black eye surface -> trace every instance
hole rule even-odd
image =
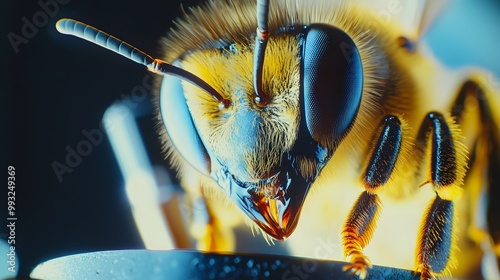
[[[165,76],[161,84],[160,97],[160,111],[163,123],[171,140],[177,151],[179,151],[183,158],[188,161],[191,165],[199,171],[205,174],[210,174],[211,166],[210,158],[201,140],[194,124],[185,99],[181,80],[175,77],[169,76]]]
[[[303,61],[303,76],[304,110],[307,127],[313,139],[324,146],[338,141],[342,136],[346,134],[355,118],[360,105],[363,83],[363,73],[360,55],[354,42],[346,33],[336,27],[324,24],[310,24],[304,44],[302,57]]]

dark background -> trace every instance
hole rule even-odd
[[[102,250],[144,248],[133,221],[123,188],[123,181],[107,138],[94,148],[71,173],[65,173],[60,183],[51,165],[55,161],[65,164],[68,147],[76,149],[79,142],[87,139],[81,130],[98,129],[105,109],[114,101],[130,93],[134,87],[142,84],[146,69],[106,50],[76,38],[59,34],[55,29],[55,22],[61,17],[69,17],[89,23],[133,44],[155,56],[160,54],[158,40],[170,28],[172,19],[181,14],[181,4],[187,7],[201,1],[173,1],[143,0],[138,2],[69,0],[67,4],[59,5],[59,10],[27,43],[20,45],[16,54],[6,36],[10,31],[22,36],[23,16],[31,21],[34,14],[42,10],[36,1],[2,1],[1,59],[2,121],[1,144],[3,148],[1,156],[3,173],[10,164],[16,168],[16,251],[21,275],[27,275],[41,261],[70,254]],[[468,14],[464,16],[457,7],[436,23],[437,27],[429,33],[429,40],[435,51],[450,66],[475,64],[494,70],[500,77],[499,42],[499,23],[489,21],[474,9],[465,9]],[[153,162],[161,163],[160,147],[155,137],[153,117],[144,119],[144,133]],[[475,1],[477,7],[484,6],[500,15],[498,1]],[[6,201],[7,190],[0,191],[0,201]],[[7,237],[6,227],[1,226],[0,237]],[[1,218],[6,212],[6,207],[0,211]],[[483,26],[474,28],[472,24]]]
[[[135,226],[123,187],[123,179],[106,136],[99,145],[93,146],[92,150],[71,173],[64,173],[60,183],[51,165],[55,161],[66,165],[67,147],[76,150],[78,143],[87,139],[81,130],[99,129],[104,110],[114,101],[131,94],[132,88],[143,85],[143,79],[148,73],[146,69],[106,50],[72,36],[61,35],[55,29],[55,23],[59,18],[70,17],[93,25],[134,44],[153,55],[160,55],[158,39],[167,32],[173,19],[181,13],[181,3],[186,7],[194,4],[198,1],[89,1],[69,0],[67,4],[59,6],[59,10],[27,43],[19,45],[19,53],[15,53],[6,36],[10,31],[22,36],[22,16],[32,21],[33,15],[42,10],[36,1],[10,1],[5,10],[9,14],[1,17],[8,29],[2,32],[2,44],[7,55],[7,86],[2,85],[3,93],[7,87],[7,100],[0,101],[7,110],[7,131],[2,131],[2,139],[6,139],[7,161],[2,163],[2,170],[6,173],[8,164],[14,166],[16,170],[16,249],[21,274],[26,275],[41,261],[69,254],[102,250],[143,248],[143,244]],[[154,132],[155,122],[147,116],[143,121],[150,130],[145,132],[148,145],[153,152],[153,161],[161,162],[160,148]],[[2,226],[0,233],[5,236],[6,229]],[[0,197],[5,197],[7,192],[4,188]],[[7,212],[2,205],[2,216]]]

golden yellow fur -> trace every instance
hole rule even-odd
[[[412,118],[412,109],[416,94],[412,79],[407,77],[406,69],[402,65],[410,62],[399,61],[404,51],[393,44],[400,34],[397,29],[384,29],[375,22],[379,19],[367,20],[371,15],[359,7],[352,7],[343,2],[335,3],[328,1],[273,1],[270,11],[269,22],[271,34],[276,33],[284,26],[300,26],[318,22],[327,23],[338,27],[350,35],[358,47],[362,61],[364,74],[363,97],[357,120],[342,150],[346,150],[348,154],[366,153],[368,148],[365,135],[374,131],[378,124],[372,119],[381,119],[386,113],[401,114],[406,118]],[[251,77],[253,52],[251,53],[256,24],[255,13],[255,0],[244,0],[228,4],[223,1],[208,1],[205,6],[192,9],[185,19],[177,22],[177,29],[171,31],[164,41],[167,61],[186,58],[183,64],[185,68],[192,71],[222,93],[226,98],[238,100],[241,96],[231,96],[235,94],[243,94],[243,98],[252,98],[253,89]],[[277,96],[274,103],[277,110],[285,109],[292,112],[284,116],[290,116],[286,121],[270,122],[262,130],[283,131],[283,137],[269,140],[270,144],[256,145],[255,149],[279,146],[273,144],[295,133],[295,124],[298,107],[296,96],[298,92],[298,80],[291,77],[298,77],[298,46],[293,41],[279,42],[280,50],[273,47],[273,35],[264,66],[264,86],[268,85],[270,94]],[[194,86],[186,85],[192,92],[186,95],[191,111],[196,115],[195,120],[202,130],[215,138],[209,142],[216,144],[222,138],[231,137],[236,128],[230,119],[221,118],[222,112],[218,112],[218,103]],[[230,62],[214,48],[221,48],[223,42],[237,45],[236,49],[241,49],[242,55],[232,56]],[[230,147],[216,149],[222,157],[226,153],[231,157],[234,151]],[[227,85],[236,85],[244,89],[243,91],[232,91]],[[238,104],[224,113],[231,114],[230,110],[239,110]],[[286,127],[273,127],[279,125],[286,124]],[[304,170],[311,169],[301,164]],[[268,68],[279,65],[278,69]],[[245,160],[253,160],[251,155]],[[248,166],[258,166],[261,164],[251,164]],[[283,73],[283,69],[291,73]],[[256,170],[258,175],[263,172]],[[284,145],[284,149],[290,145]]]

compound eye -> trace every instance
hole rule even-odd
[[[343,31],[336,27],[324,24],[311,24],[308,29],[303,48],[303,80],[304,110],[307,127],[313,139],[323,146],[330,146],[340,140],[349,130],[355,118],[360,105],[363,85],[363,73],[361,60],[358,49],[352,39]]]
[[[181,80],[172,76],[165,76],[162,82],[160,92],[160,111],[163,122],[169,137],[176,149],[184,159],[200,172],[207,175],[210,173],[211,165],[210,158],[203,143],[200,138],[191,116],[190,112],[185,99]]]

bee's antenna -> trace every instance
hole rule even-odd
[[[265,54],[265,48],[266,48],[269,36],[268,20],[269,12],[269,0],[257,0],[257,17],[258,25],[254,52],[253,75],[254,88],[256,96],[255,100],[259,103],[266,103],[266,97],[263,91],[262,86],[262,72]]]
[[[63,34],[69,34],[84,39],[122,55],[140,64],[147,66],[150,71],[161,74],[174,76],[189,82],[201,88],[209,94],[223,106],[226,108],[230,105],[230,101],[222,97],[214,88],[198,77],[188,71],[172,65],[162,60],[153,58],[149,55],[133,46],[117,38],[89,25],[72,19],[63,18],[56,23],[56,27],[59,32]]]

